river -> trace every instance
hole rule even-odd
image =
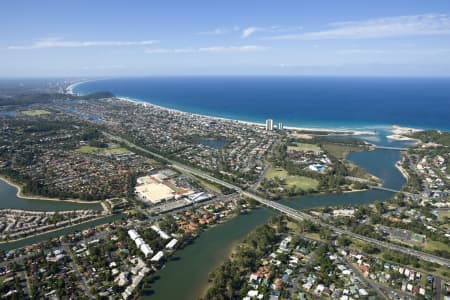
[[[257,226],[266,222],[270,216],[275,215],[274,211],[263,208],[259,208],[248,214],[237,217],[204,232],[194,243],[177,252],[178,259],[167,263],[164,269],[157,273],[157,280],[145,289],[142,299],[197,299],[201,296],[208,284],[208,273],[220,264],[228,255],[231,248],[235,245]],[[400,152],[391,150],[377,150],[368,152],[354,152],[349,154],[347,158],[383,180],[384,184],[388,187],[399,189],[406,181],[394,165],[400,158]],[[302,196],[297,198],[280,200],[281,203],[297,209],[303,209],[333,205],[347,205],[366,204],[389,199],[394,194],[390,192],[377,190],[368,190],[366,191],[338,194]]]
[[[272,216],[277,212],[265,208],[261,208],[239,216],[231,220],[216,226],[202,233],[192,244],[177,252],[175,260],[168,262],[165,268],[158,272],[156,282],[144,290],[143,299],[159,299],[163,300],[172,299],[198,299],[201,295],[207,284],[207,279],[208,273],[223,261],[230,253],[234,245],[256,227],[263,224]]]
[[[4,181],[0,179],[0,209],[8,208],[15,209],[29,210],[42,211],[56,211],[79,210],[93,209],[94,210],[102,210],[101,204],[97,203],[79,203],[67,201],[57,201],[45,200],[29,199],[17,197],[17,188],[8,184]]]
[[[235,245],[257,226],[265,223],[275,212],[265,208],[259,208],[247,214],[239,216],[204,232],[192,244],[177,252],[175,259],[167,263],[165,267],[157,273],[157,280],[146,287],[143,293],[143,299],[198,299],[202,294],[208,283],[208,273],[221,263],[229,254],[233,246]],[[395,166],[395,162],[400,159],[400,152],[390,150],[376,150],[368,152],[354,152],[349,154],[347,158],[383,180],[383,184],[387,187],[398,189],[404,184],[405,180]],[[360,192],[324,195],[312,195],[280,200],[284,204],[297,209],[304,209],[332,205],[343,205],[366,204],[389,199],[394,194],[390,192],[377,190],[370,190]],[[16,196],[17,189],[0,180],[0,208],[13,208],[29,210],[40,210],[53,211],[83,209],[100,209],[100,204],[83,204],[79,203],[24,199]],[[83,224],[11,243],[0,245],[0,250],[10,250],[51,238],[116,220],[117,216],[111,216]]]

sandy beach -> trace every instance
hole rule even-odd
[[[405,141],[412,141],[417,140],[406,136],[394,134],[393,135],[389,135],[385,137],[392,140]]]
[[[399,125],[394,125],[392,126],[393,130],[393,133],[397,135],[411,134],[417,132],[424,131],[421,129],[413,128],[398,126]]]
[[[408,181],[409,181],[409,175],[407,171],[401,166],[400,161],[398,161],[395,165],[396,167],[400,172],[404,178]]]
[[[415,128],[403,127],[396,125],[394,125],[390,128],[392,128],[392,133],[394,134],[386,136],[388,139],[402,141],[414,141],[419,142],[419,140],[406,136],[412,134],[414,134],[412,133],[423,131],[423,130]]]
[[[151,107],[167,111],[171,113],[178,114],[185,114],[198,117],[204,118],[208,120],[215,120],[229,122],[244,124],[252,126],[262,127],[265,128],[265,124],[263,123],[239,120],[229,118],[219,117],[201,114],[187,112],[176,109],[169,108],[151,103],[140,100],[127,97],[116,97],[116,99],[129,102],[138,105],[142,105],[146,107]],[[284,126],[285,129],[297,131],[316,132],[330,133],[331,132],[335,133],[339,133],[351,135],[376,135],[375,131],[365,130],[343,129],[320,128],[302,127],[298,127]]]
[[[101,80],[103,79],[94,79],[90,80],[82,80],[75,82],[71,84],[67,87],[66,88],[66,94],[73,95],[78,95],[78,93],[76,94],[72,91],[79,85],[88,82]]]
[[[178,114],[187,114],[193,116],[201,117],[210,120],[215,120],[238,123],[254,126],[261,127],[265,127],[264,123],[253,122],[221,117],[207,115],[183,111],[158,105],[148,102],[128,97],[114,97],[117,99],[148,107],[152,107],[163,110],[173,113]],[[317,127],[319,128],[308,127],[286,126],[284,128],[288,130],[314,132],[330,133],[330,132],[343,134],[354,135],[375,135],[377,132],[370,130],[340,129],[326,128]],[[81,84],[88,82],[102,80],[104,79],[96,79],[94,80],[86,80],[70,84],[66,89],[66,93],[74,95],[73,91],[75,87]]]

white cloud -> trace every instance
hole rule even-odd
[[[279,26],[261,27],[257,27],[254,26],[243,29],[241,36],[242,38],[246,38],[252,35],[257,32],[267,32],[271,33],[290,32],[295,32],[303,29],[302,28],[301,26],[291,27],[287,26]]]
[[[201,35],[220,35],[225,34],[229,32],[229,30],[224,28],[215,28],[215,29],[207,31],[199,32],[196,34]]]
[[[229,28],[221,27],[206,31],[196,33],[199,35],[222,35],[227,34],[241,30],[239,29],[241,28],[237,26],[233,26],[235,27]]]
[[[221,46],[201,47],[195,48],[191,47],[187,48],[152,48],[146,49],[145,53],[152,54],[174,54],[197,53],[224,53],[255,52],[264,51],[269,49],[268,47],[256,45],[246,45],[242,46]]]
[[[348,49],[341,49],[336,51],[337,54],[342,55],[353,55],[366,54],[373,55],[380,54],[384,54],[388,53],[388,51],[379,49],[368,49],[354,48],[350,48]]]
[[[261,30],[260,28],[256,27],[247,27],[249,28],[245,28],[242,32],[242,36],[240,37],[245,38],[246,38],[250,36],[254,33],[259,30]]]
[[[339,22],[329,24],[331,29],[320,31],[310,32],[299,34],[292,34],[275,36],[266,38],[273,40],[310,40],[333,39],[360,39],[379,38],[409,36],[432,35],[439,35],[450,34],[450,17],[445,14],[424,14],[420,15],[400,16],[371,19],[362,21]]]
[[[103,46],[103,47],[126,46],[133,46],[152,45],[160,42],[156,40],[127,41],[69,41],[63,40],[59,38],[51,38],[47,39],[41,39],[36,41],[29,45],[15,46],[9,46],[8,49],[33,49],[56,48],[71,48]]]

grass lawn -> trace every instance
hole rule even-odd
[[[288,146],[288,151],[312,151],[316,153],[321,152],[321,151],[320,147],[314,144],[300,143],[296,143],[296,146]]]
[[[303,233],[301,234],[308,238],[316,240],[324,241],[324,240],[320,238],[320,234],[319,233],[315,233],[305,232],[307,233]]]
[[[268,179],[272,179],[276,177],[283,178],[287,177],[288,176],[288,172],[284,169],[282,168],[278,168],[270,167],[267,171],[265,175],[266,178]]]
[[[445,244],[441,242],[437,241],[428,240],[423,244],[420,245],[424,247],[423,248],[430,251],[437,250],[447,250],[448,248],[449,247]]]
[[[301,133],[295,132],[292,133],[288,135],[291,136],[295,138],[306,139],[312,139],[313,137],[312,135],[308,134]]]
[[[276,168],[270,167],[265,176],[265,178],[270,179],[277,177],[285,180],[287,188],[288,187],[295,187],[304,190],[312,189],[316,189],[318,186],[318,181],[314,179],[302,176],[290,175],[288,173],[285,169],[281,168]]]
[[[87,145],[82,146],[76,150],[82,153],[86,153],[88,154],[95,153],[99,153],[103,155],[114,154],[118,154],[130,152],[128,149],[120,147],[115,144],[111,145],[107,148],[100,148]]]
[[[323,143],[322,148],[335,157],[339,159],[344,159],[346,155],[350,152],[355,151],[362,151],[366,149],[364,147],[352,146],[348,146],[340,145],[329,143]]]
[[[101,153],[106,154],[120,154],[130,152],[128,149],[120,147],[115,148],[114,147],[102,149],[104,151]]]
[[[31,110],[21,111],[21,114],[29,116],[34,116],[45,115],[50,114],[50,112],[46,110],[43,110],[37,109],[35,110]]]
[[[86,145],[84,146],[82,146],[76,150],[79,152],[84,153],[94,153],[99,150],[101,149],[99,148]]]
[[[200,178],[196,176],[196,180],[204,187],[213,191],[214,192],[218,193],[222,193],[221,189],[217,186],[214,184]]]
[[[444,223],[440,225],[441,228],[446,229],[450,229],[450,224],[448,222],[444,222],[446,221],[445,217],[450,218],[450,210],[439,210],[438,213],[439,214],[438,219],[441,223],[442,222]]]
[[[439,215],[438,220],[440,221],[444,221],[446,216],[447,217],[450,218],[450,210],[439,210],[438,213]]]

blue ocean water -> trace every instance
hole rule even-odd
[[[422,128],[450,130],[450,78],[347,78],[301,77],[150,77],[148,78],[121,78],[86,82],[75,87],[74,92],[84,94],[99,91],[109,91],[120,97],[127,97],[189,112],[256,122],[263,122],[268,118],[274,119],[275,123],[281,122],[288,126],[328,128],[346,128],[350,129],[383,128],[394,124]]]

